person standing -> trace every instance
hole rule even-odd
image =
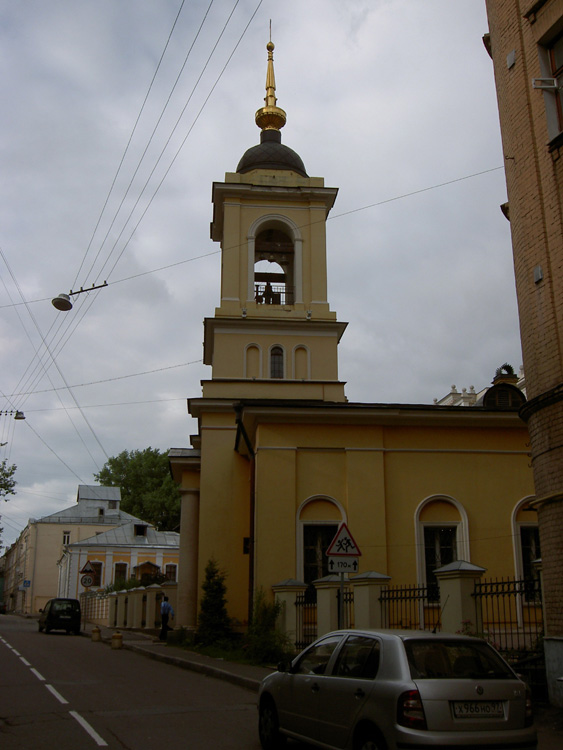
[[[174,613],[173,609],[168,600],[168,596],[164,596],[161,605],[161,629],[159,637],[160,641],[167,641],[167,632],[171,629],[168,624],[170,617],[174,617]]]

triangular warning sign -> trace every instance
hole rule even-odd
[[[91,562],[89,561],[88,560],[80,572],[81,574],[94,573],[94,568]]]
[[[361,553],[346,524],[342,522],[335,536],[329,546],[326,552],[326,556],[337,556],[350,557],[361,556]]]

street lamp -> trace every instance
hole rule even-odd
[[[104,283],[99,285],[93,285],[90,287],[85,289],[81,287],[80,290],[74,292],[71,290],[68,294],[64,293],[59,294],[58,296],[52,299],[52,304],[58,311],[67,311],[71,310],[73,306],[70,297],[72,296],[102,288],[108,285],[107,281],[104,281]]]

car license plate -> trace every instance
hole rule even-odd
[[[504,712],[503,701],[454,701],[453,706],[455,718],[504,718]]]

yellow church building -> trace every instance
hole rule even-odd
[[[245,152],[235,170],[213,185],[212,239],[221,244],[221,303],[204,322],[204,362],[211,367],[211,378],[202,382],[202,395],[188,400],[189,413],[198,420],[198,433],[191,437],[191,447],[170,450],[170,466],[182,492],[182,509],[177,624],[195,626],[205,566],[212,557],[226,573],[229,616],[247,623],[255,592],[262,588],[269,596],[282,580],[309,584],[329,574],[326,550],[340,523],[345,522],[361,551],[358,574],[378,574],[395,584],[434,584],[434,569],[459,560],[487,570],[487,576],[529,577],[538,554],[537,515],[528,505],[534,494],[527,431],[517,412],[526,399],[509,367],[500,367],[493,385],[468,405],[454,403],[420,404],[349,403],[338,374],[338,345],[347,325],[331,310],[327,294],[326,222],[337,196],[337,188],[326,187],[322,177],[309,177],[301,157],[280,141],[286,113],[277,106],[273,64],[273,43],[269,42],[265,105],[255,114],[261,142]]]

